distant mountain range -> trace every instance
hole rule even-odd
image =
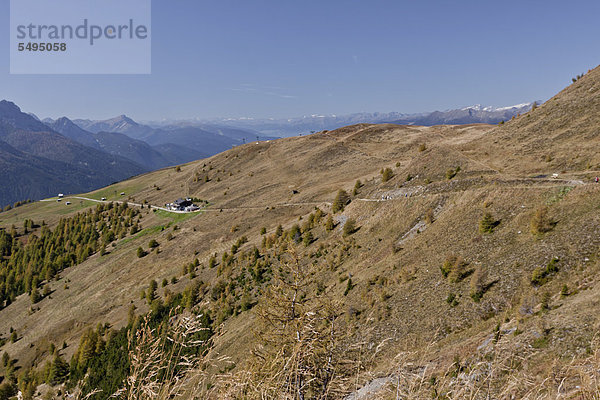
[[[498,108],[490,107],[484,107],[480,105],[472,106],[459,109],[443,111],[436,111],[428,114],[415,116],[408,116],[391,122],[399,124],[428,126],[443,125],[459,125],[479,123],[492,124],[497,124],[502,121],[509,121],[512,117],[526,112],[530,110],[534,102],[505,107]],[[537,104],[542,103],[538,101]]]
[[[152,145],[157,145],[170,143],[183,145],[188,148],[192,148],[206,155],[212,155],[225,150],[243,142],[255,139],[263,140],[274,139],[251,130],[240,129],[224,125],[198,124],[184,123],[154,127],[137,123],[125,115],[103,121],[77,120],[72,121],[81,128],[94,133],[103,132],[114,132],[123,134],[135,139],[144,141]]]
[[[238,119],[165,121],[142,124],[124,115],[106,120],[70,119],[66,117],[40,120],[35,114],[22,112],[18,106],[8,101],[0,101],[0,178],[3,183],[0,187],[0,205],[30,198],[36,199],[62,192],[68,193],[85,192],[138,174],[211,156],[243,143],[256,140],[260,141],[338,128],[359,123],[390,123],[428,126],[446,124],[497,123],[529,110],[533,102],[500,108],[473,106],[460,109],[417,114],[387,113],[362,113],[339,116],[316,115],[286,119]]]
[[[333,130],[345,126],[361,123],[394,123],[404,125],[417,125],[430,126],[446,124],[462,124],[481,123],[494,124],[511,119],[512,117],[530,110],[533,102],[506,107],[495,108],[478,105],[458,109],[411,114],[405,114],[396,112],[386,113],[359,113],[344,115],[314,115],[284,119],[261,119],[247,118],[210,120],[212,121],[194,120],[148,122],[149,126],[159,128],[163,126],[203,126],[218,125],[241,129],[245,131],[254,131],[261,135],[284,137],[326,130]],[[538,100],[536,104],[542,104]]]
[[[81,128],[92,133],[108,132],[119,133],[127,136],[132,139],[145,142],[157,149],[170,152],[172,158],[175,154],[189,155],[190,151],[195,151],[193,159],[189,160],[180,160],[176,163],[186,162],[213,155],[250,140],[268,140],[276,138],[263,135],[252,130],[248,130],[222,125],[198,124],[194,125],[188,123],[168,125],[157,127],[140,124],[124,115],[112,119],[100,121],[85,120],[77,119],[72,122]],[[51,119],[45,121],[51,123]]]
[[[5,101],[0,101],[0,183],[0,204],[6,204],[29,198],[36,199],[63,191],[68,192],[83,192],[109,184],[145,172],[143,167],[125,158],[107,153],[81,144],[58,133],[33,117],[22,112],[15,104]]]
[[[111,119],[98,121],[78,119],[72,121],[64,117],[56,120],[46,119],[43,122],[56,131],[80,143],[109,153],[127,158],[151,170],[171,165],[176,165],[211,156],[243,143],[247,140],[268,140],[274,138],[264,136],[256,132],[225,126],[210,125],[194,126],[188,124],[153,127],[138,123],[124,114]]]
[[[255,137],[256,133],[228,127],[213,127],[209,130],[191,126],[155,128],[137,123],[124,115],[106,121],[72,120],[65,117],[41,120],[34,114],[23,113],[17,105],[8,101],[0,101],[0,196],[0,206],[27,199],[35,200],[62,192],[66,194],[85,192],[146,172],[211,156],[243,143],[245,139]]]
[[[199,159],[205,157],[206,153],[190,150],[182,146],[173,145],[175,149],[167,151],[163,154],[163,149],[154,147],[143,141],[132,138],[124,134],[112,130],[93,132],[85,130],[66,117],[62,117],[54,121],[50,120],[45,120],[47,125],[54,130],[64,136],[82,144],[113,155],[117,155],[128,159],[142,166],[148,170],[153,170],[162,168],[168,166],[187,162]],[[109,129],[113,129],[115,127],[105,126]]]
[[[94,133],[103,132],[112,132],[121,133],[135,139],[141,139],[154,133],[156,130],[147,126],[139,124],[125,115],[121,115],[112,119],[97,121],[80,119],[72,120],[76,125],[85,130]]]

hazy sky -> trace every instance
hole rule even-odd
[[[545,100],[569,84],[572,77],[600,64],[600,5],[598,1],[502,1],[282,0],[153,0],[152,41],[152,74],[144,76],[98,76],[27,76],[9,75],[9,0],[0,0],[0,25],[4,38],[0,43],[0,97],[16,102],[24,111],[33,112],[41,117],[106,118],[124,113],[136,119],[239,117],[290,117],[311,114],[343,114],[355,112],[415,112],[439,110],[475,104],[502,106],[540,99]]]

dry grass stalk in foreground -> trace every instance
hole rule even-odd
[[[417,356],[413,353],[400,353],[396,359],[401,366],[387,377],[387,383],[383,389],[372,394],[368,399],[400,399],[411,400],[432,398],[449,400],[468,399],[520,399],[531,400],[554,399],[577,399],[585,400],[600,399],[600,343],[595,339],[591,345],[595,350],[593,354],[583,359],[575,359],[567,363],[556,361],[546,369],[543,374],[532,372],[539,365],[541,352],[530,347],[522,349],[516,354],[513,349],[494,343],[490,351],[462,362],[458,358],[442,373],[436,373],[437,366],[427,362],[425,358],[410,363]]]
[[[184,398],[192,373],[197,373],[197,369],[202,367],[205,360],[204,351],[198,355],[198,348],[204,348],[208,345],[207,341],[197,338],[207,330],[202,324],[199,316],[187,315],[178,315],[172,313],[169,324],[163,326],[160,333],[150,328],[147,316],[138,332],[129,334],[129,343],[130,373],[125,382],[125,386],[110,397],[129,400]]]

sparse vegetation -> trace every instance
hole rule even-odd
[[[470,291],[469,295],[475,302],[479,302],[483,296],[486,290],[486,282],[487,278],[485,273],[481,266],[475,268],[472,274],[470,284]]]
[[[539,267],[535,269],[532,275],[531,279],[531,283],[536,286],[540,286],[547,282],[550,277],[559,271],[559,267],[558,265],[559,259],[555,257],[544,267]]]
[[[352,218],[348,218],[346,222],[343,227],[343,232],[344,236],[348,236],[351,235],[356,232],[357,229],[355,220]]]
[[[457,167],[453,169],[448,169],[445,176],[447,180],[451,180],[452,179],[460,172],[461,168],[459,165],[458,167]]]
[[[329,214],[326,221],[325,226],[326,231],[330,232],[331,231],[333,230],[335,226],[332,215],[330,214]]]
[[[443,264],[440,268],[442,274],[444,278],[448,278],[449,282],[455,283],[459,282],[467,276],[468,276],[471,271],[468,270],[468,264],[462,258],[457,256],[452,255],[447,257]]]
[[[531,220],[530,227],[531,225],[531,233],[535,235],[541,235],[545,233],[549,232],[554,228],[555,224],[553,220],[549,215],[547,207],[539,207],[535,212]]]
[[[489,234],[493,233],[494,229],[500,224],[500,221],[496,220],[489,212],[486,212],[483,216],[479,223],[479,229],[480,233],[485,234]]]
[[[344,296],[347,296],[348,294],[354,287],[353,283],[351,278],[348,278],[346,287],[344,292]]]
[[[211,269],[215,267],[216,265],[216,258],[213,254],[213,256],[211,256],[209,260],[208,267]]]
[[[434,221],[434,211],[432,208],[428,208],[425,214],[424,218],[426,223],[428,224],[432,224]]]
[[[456,307],[459,303],[457,297],[454,293],[449,293],[446,299],[446,302],[452,307]]]
[[[303,243],[307,248],[314,240],[314,238],[311,232],[311,231],[307,230],[303,235]]]
[[[30,296],[32,305],[33,304],[38,303],[41,299],[41,297],[39,293],[37,288],[33,288]]]
[[[344,211],[345,206],[350,203],[350,198],[346,191],[340,189],[337,194],[332,205],[332,209],[333,213],[336,213]]]
[[[382,171],[381,176],[382,174],[381,179],[382,183],[384,183],[388,181],[394,176],[393,172],[390,168],[386,168]]]
[[[359,180],[357,180],[354,187],[353,192],[353,196],[354,196],[358,195],[359,191],[362,187],[363,186],[361,181]]]
[[[585,75],[583,72],[582,74],[578,74],[576,77],[572,78],[572,82],[575,83]]]

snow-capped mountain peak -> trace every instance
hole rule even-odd
[[[462,108],[461,107],[461,111],[466,111],[470,110],[474,111],[493,112],[499,112],[512,110],[529,109],[533,104],[533,102],[529,102],[527,103],[523,103],[510,106],[501,107],[485,106],[478,104]],[[539,100],[535,103],[540,104]]]

